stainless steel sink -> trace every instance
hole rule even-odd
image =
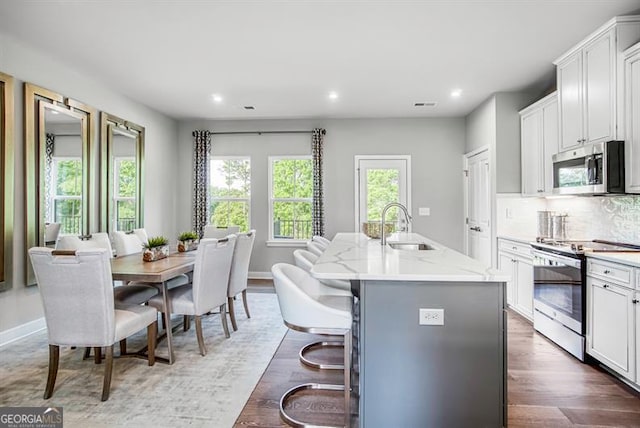
[[[423,250],[435,250],[435,248],[425,243],[416,243],[388,242],[387,244],[392,248],[398,250],[422,251]]]

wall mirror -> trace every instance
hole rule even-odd
[[[101,112],[101,230],[109,232],[116,231],[130,232],[134,229],[143,227],[143,177],[145,128],[141,126],[107,113]]]
[[[57,238],[61,235],[87,235],[90,230],[90,207],[93,206],[90,190],[94,180],[90,166],[90,155],[94,148],[95,119],[96,114],[94,109],[81,103],[35,85],[25,83],[25,112],[26,230],[26,249],[36,246],[55,246]],[[27,284],[35,284],[30,262],[26,254]]]
[[[14,83],[12,77],[0,72],[0,169],[2,180],[0,184],[0,291],[11,288],[12,270],[13,237],[14,159],[13,153],[14,135],[14,106],[13,102],[14,96]]]

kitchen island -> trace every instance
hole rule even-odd
[[[359,233],[339,233],[316,263],[310,273],[318,279],[350,279],[354,298],[352,307],[353,317],[352,402],[353,426],[372,428],[397,426],[410,427],[497,427],[506,425],[506,342],[505,283],[508,277],[468,257],[417,234],[405,233],[390,236],[385,246]]]

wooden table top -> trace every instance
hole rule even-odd
[[[114,280],[131,281],[140,281],[156,283],[161,283],[184,273],[190,272],[193,270],[195,262],[195,252],[187,253],[175,253],[166,258],[151,262],[146,262],[142,260],[142,254],[134,254],[115,258],[111,260],[112,276]]]

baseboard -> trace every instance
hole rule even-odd
[[[10,329],[5,331],[0,332],[0,347],[4,346],[10,343],[40,331],[46,328],[46,323],[44,317],[26,323]]]
[[[248,274],[248,278],[251,279],[272,279],[273,277],[271,273],[272,272],[249,272]]]

